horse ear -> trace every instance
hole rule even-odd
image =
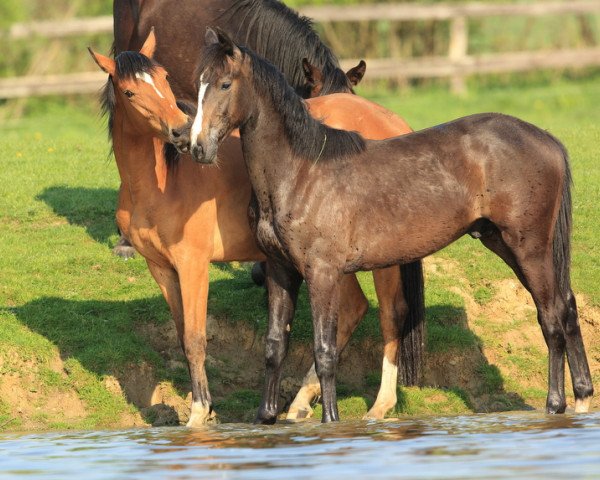
[[[355,86],[361,81],[365,73],[366,69],[366,63],[362,60],[360,60],[359,64],[346,72],[346,75],[352,85]]]
[[[208,27],[207,28],[205,34],[205,45],[208,46],[219,43],[219,40],[217,34],[212,28]]]
[[[302,61],[302,66],[305,77],[306,80],[309,85],[314,85],[314,81],[312,67],[307,58],[303,58]]]
[[[241,55],[241,53],[239,49],[228,34],[227,32],[216,26],[216,33],[218,40],[220,44],[224,49],[227,55],[233,57],[237,57]]]
[[[307,84],[310,88],[310,98],[315,97],[320,95],[323,86],[322,75],[321,70],[316,67],[309,62],[307,58],[303,58],[302,65],[306,80]]]
[[[149,34],[139,52],[149,58],[153,58],[154,53],[156,48],[156,38],[154,30],[154,27],[151,27]]]
[[[95,52],[88,46],[88,50],[96,63],[102,70],[112,76],[114,76],[116,69],[115,61],[112,59],[103,55],[99,54]]]

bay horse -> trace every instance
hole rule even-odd
[[[113,0],[114,46],[115,55],[125,50],[139,50],[152,27],[161,41],[155,51],[155,59],[169,71],[172,89],[179,100],[195,101],[197,92],[195,71],[198,63],[198,54],[204,43],[204,32],[208,26],[217,26],[228,32],[235,40],[248,46],[266,58],[282,71],[286,79],[301,96],[307,98],[309,93],[301,61],[303,57],[322,72],[323,81],[321,94],[351,92],[353,87],[362,78],[359,67],[347,76],[340,68],[336,56],[321,40],[314,30],[310,19],[299,15],[279,0]]]
[[[213,418],[204,366],[206,342],[206,312],[208,288],[208,264],[212,261],[233,261],[265,260],[257,246],[248,224],[247,211],[251,189],[243,161],[239,138],[232,136],[221,145],[222,169],[202,167],[191,161],[176,161],[166,143],[179,137],[189,121],[188,117],[177,105],[167,80],[165,69],[151,59],[156,39],[152,31],[140,52],[122,51],[114,60],[89,50],[95,61],[109,76],[103,94],[103,108],[109,116],[109,131],[122,184],[117,213],[118,225],[146,261],[170,308],[190,371],[193,402],[189,425],[197,426]],[[384,363],[381,386],[375,403],[366,416],[380,419],[396,402],[396,364],[400,328],[398,310],[407,313],[397,268],[374,272],[384,339]],[[369,101],[350,94],[336,94],[309,100],[312,114],[333,124],[361,127],[364,133],[381,137],[411,131],[403,120]],[[349,275],[343,280],[342,295],[344,300],[339,313],[341,330],[338,339],[340,350],[346,345],[353,330],[367,310],[367,301],[359,286],[355,275]],[[290,409],[289,418],[307,416],[311,413],[310,402],[320,389],[313,367],[305,378],[303,386]]]
[[[351,93],[365,73],[364,61],[344,74],[335,55],[321,40],[313,28],[310,18],[301,16],[278,0],[113,0],[114,33],[114,53],[139,50],[153,27],[161,41],[155,48],[154,59],[169,72],[171,86],[177,99],[189,102],[197,101],[196,70],[207,26],[217,26],[225,30],[236,40],[243,43],[269,60],[279,69],[298,94],[305,98],[334,93]],[[402,346],[398,361],[402,383],[409,386],[421,384],[424,352],[424,288],[421,261],[400,266],[400,273],[396,272],[397,267],[378,273],[380,286],[387,282],[385,289],[380,291],[405,299],[407,306],[399,303],[394,309],[402,317],[404,308],[408,308],[408,317],[400,321]],[[133,254],[126,239],[122,237],[114,250],[121,256],[127,257]],[[371,136],[377,129],[373,127],[362,133],[370,138],[383,138]],[[393,132],[394,136],[408,131],[404,129]],[[401,275],[406,280],[401,284],[398,280]],[[396,294],[394,288],[404,290]],[[351,125],[345,128],[356,129]]]
[[[564,413],[566,406],[564,387],[565,351],[569,362],[577,412],[588,411],[593,387],[578,320],[575,298],[570,285],[571,177],[567,151],[555,137],[535,126],[510,116],[494,113],[475,114],[417,132],[381,141],[365,140],[358,133],[330,128],[310,116],[302,101],[275,68],[248,49],[235,44],[224,31],[208,29],[199,67],[199,108],[191,130],[191,152],[199,164],[214,164],[218,144],[234,129],[239,127],[243,153],[253,191],[250,216],[258,245],[268,258],[269,314],[266,353],[266,380],[257,422],[275,423],[282,365],[286,355],[294,308],[302,277],[307,283],[314,327],[315,366],[322,390],[323,422],[338,421],[335,380],[338,357],[336,337],[342,280],[348,273],[415,261],[437,251],[468,232],[505,261],[532,296],[549,353],[547,413]]]

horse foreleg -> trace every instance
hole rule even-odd
[[[340,294],[340,303],[337,338],[337,347],[339,352],[343,351],[357,325],[367,312],[368,306],[368,302],[364,294],[361,289],[355,274],[348,274],[343,276]],[[298,419],[311,417],[313,413],[311,402],[320,395],[321,391],[319,380],[313,363],[305,376],[301,387],[288,410],[287,419]]]
[[[267,287],[269,298],[269,321],[265,349],[265,363],[266,367],[265,382],[261,404],[257,413],[256,422],[266,424],[275,423],[277,417],[282,365],[288,351],[290,331],[295,311],[298,292],[302,279],[299,273],[292,268],[267,260]]]
[[[339,420],[336,395],[336,372],[339,355],[336,342],[337,324],[340,300],[341,272],[322,261],[317,260],[310,265],[309,272],[305,279],[308,286],[314,330],[314,349],[316,372],[320,382],[322,395],[322,423]]]
[[[192,401],[190,417],[187,426],[192,427],[199,426],[215,420],[216,415],[212,408],[212,405],[205,368],[206,350],[207,343],[206,336],[206,324],[209,277],[208,273],[209,265],[209,260],[196,257],[194,261],[185,263],[184,267],[179,267],[179,276],[183,306],[183,326],[182,347],[187,360],[191,378],[192,396]]]

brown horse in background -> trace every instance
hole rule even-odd
[[[352,89],[362,78],[365,72],[364,61],[345,74],[340,68],[336,56],[321,40],[312,27],[310,19],[301,16],[277,0],[113,0],[114,29],[114,49],[117,54],[122,51],[138,51],[153,27],[162,41],[157,44],[154,59],[166,68],[170,76],[170,83],[177,98],[195,103],[197,99],[197,79],[195,73],[207,26],[220,26],[235,38],[265,57],[281,71],[290,85],[304,98],[333,93],[352,93]],[[424,287],[421,261],[400,266],[400,273],[389,269],[386,289],[382,289],[386,273],[379,273],[378,289],[380,294],[392,296],[392,300],[380,304],[392,304],[394,296],[403,300],[390,311],[398,318],[396,322],[401,326],[401,346],[398,361],[402,383],[406,385],[420,385],[424,360]],[[363,123],[358,129],[368,138],[384,138],[377,134],[383,122],[378,122],[371,127]],[[388,111],[394,130],[391,136],[407,132],[406,124],[398,124],[399,118]],[[133,254],[123,236],[114,250],[125,252],[124,256]],[[400,284],[397,280],[401,274],[404,281]],[[356,129],[353,123],[344,128]],[[401,286],[403,291],[392,291]]]
[[[140,53],[123,51],[114,60],[92,52],[99,66],[110,75],[104,94],[104,106],[109,115],[109,127],[122,185],[117,216],[119,226],[147,261],[150,270],[169,305],[190,370],[193,402],[189,425],[199,425],[213,417],[204,365],[206,338],[206,306],[208,291],[208,264],[212,261],[244,261],[265,259],[256,245],[247,221],[247,207],[250,197],[250,185],[244,166],[238,137],[231,137],[221,146],[222,169],[204,168],[188,160],[169,167],[169,156],[165,154],[165,142],[181,134],[181,129],[188,124],[188,118],[177,106],[167,83],[165,70],[150,59],[155,44],[154,35],[150,34]],[[376,402],[367,414],[370,418],[381,418],[396,402],[396,362],[401,324],[397,323],[399,307],[406,311],[398,268],[374,272],[380,305],[380,316],[385,344],[382,383]],[[346,94],[337,94],[310,100],[311,112],[333,124],[359,128],[367,134],[386,136],[411,131],[405,122],[388,111],[362,98]],[[340,350],[346,345],[352,332],[366,311],[368,304],[354,275],[348,275],[344,282],[343,293],[344,301],[340,308],[340,334],[338,340]],[[290,412],[290,418],[310,415],[310,401],[320,390],[312,368]]]
[[[173,91],[178,99],[195,101],[197,92],[195,71],[198,63],[198,54],[204,43],[204,34],[208,26],[219,27],[228,32],[235,40],[248,46],[266,58],[280,70],[299,95],[308,98],[310,85],[306,84],[301,61],[303,57],[322,72],[323,81],[321,94],[351,92],[356,82],[354,75],[347,76],[340,68],[337,58],[321,40],[312,27],[312,20],[301,16],[278,0],[113,0],[115,54],[128,50],[138,51],[152,27],[161,41],[156,48],[155,59],[169,71]]]
[[[428,129],[382,141],[364,140],[358,133],[329,128],[313,118],[277,69],[248,49],[236,45],[224,32],[208,30],[200,65],[198,112],[192,126],[191,151],[198,162],[211,165],[216,159],[217,145],[239,126],[244,156],[254,194],[251,209],[252,226],[259,246],[268,257],[269,327],[267,336],[265,389],[256,421],[272,424],[276,420],[282,364],[286,355],[298,289],[303,277],[308,286],[314,327],[315,365],[322,389],[323,422],[338,420],[335,380],[339,352],[336,340],[342,281],[349,273],[413,261],[435,252],[469,232],[508,264],[533,298],[549,353],[547,413],[563,413],[566,407],[564,384],[565,352],[569,362],[577,412],[587,412],[594,390],[578,321],[575,297],[570,287],[571,179],[568,155],[563,145],[547,132],[513,117],[494,113],[472,115]]]

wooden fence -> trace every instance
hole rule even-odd
[[[426,20],[450,21],[449,47],[447,56],[414,59],[400,58],[368,59],[368,78],[417,78],[450,77],[453,92],[464,91],[466,75],[523,71],[545,68],[577,68],[589,66],[600,66],[600,47],[544,51],[503,53],[479,55],[468,55],[469,19],[494,16],[523,16],[536,17],[548,15],[582,14],[600,14],[600,0],[571,0],[558,2],[545,2],[530,4],[484,4],[480,3],[421,5],[409,4],[388,4],[304,7],[299,11],[317,22],[361,22],[369,20],[405,21]],[[97,91],[107,77],[101,72],[86,72],[61,75],[8,78],[0,79],[0,98],[12,98],[36,95],[82,93]],[[12,41],[37,36],[48,38],[60,38],[85,34],[112,33],[113,24],[112,17],[98,17],[77,19],[61,22],[37,22],[14,25],[0,37]],[[357,63],[358,59],[342,59],[342,68],[349,68]]]

